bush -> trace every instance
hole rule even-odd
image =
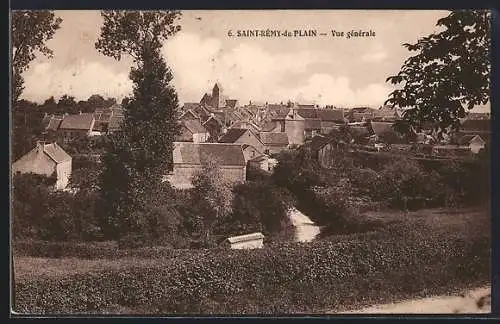
[[[246,234],[250,232],[261,231],[266,235],[277,236],[286,231],[291,225],[287,212],[293,204],[293,196],[285,189],[280,188],[268,182],[247,182],[234,187],[233,214],[222,223],[218,225],[217,233],[227,236]]]
[[[392,301],[389,296],[401,298],[413,298],[424,293],[442,294],[461,285],[475,284],[489,280],[489,247],[485,235],[473,237],[458,233],[446,235],[424,228],[417,231],[413,224],[408,225],[401,223],[396,231],[392,229],[371,240],[350,238],[337,242],[314,242],[307,244],[283,244],[277,247],[246,251],[228,250],[187,251],[176,257],[162,258],[142,264],[62,277],[21,277],[16,283],[16,311],[23,313],[55,314],[60,313],[102,313],[118,305],[132,308],[132,312],[145,312],[155,314],[212,314],[216,313],[237,314],[269,314],[322,312],[326,309],[339,310]]]

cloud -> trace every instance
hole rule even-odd
[[[124,72],[115,72],[104,64],[96,62],[88,62],[80,59],[77,63],[69,67],[67,65],[63,68],[57,66],[54,61],[41,62],[33,64],[32,68],[25,73],[25,89],[22,97],[38,102],[42,102],[51,96],[53,96],[57,98],[65,94],[72,95],[78,100],[85,100],[93,94],[99,94],[105,97],[113,97],[120,99],[131,92],[132,88],[132,84],[128,76],[128,71]]]
[[[221,41],[215,38],[201,39],[196,35],[182,32],[166,43],[163,51],[173,71],[174,77],[174,84],[177,90],[181,101],[199,101],[205,91],[210,90],[214,83],[219,80],[227,94],[244,102],[251,100],[269,101],[282,100],[291,96],[282,86],[284,79],[298,73],[304,73],[311,64],[326,62],[330,59],[329,54],[322,52],[305,51],[272,53],[266,51],[258,45],[242,43],[228,50],[224,50]]]
[[[174,78],[172,82],[179,95],[180,102],[198,102],[206,91],[210,91],[214,83],[218,81],[223,85],[225,94],[245,104],[251,101],[270,102],[293,101],[323,105],[353,106],[358,105],[381,105],[390,91],[386,85],[378,83],[354,87],[347,74],[325,73],[325,66],[332,63],[332,53],[327,51],[306,49],[291,51],[282,50],[277,52],[272,52],[255,43],[239,43],[231,47],[216,38],[202,38],[195,33],[181,32],[166,42],[162,52],[172,70]],[[117,68],[115,61],[103,62],[80,59],[59,66],[55,60],[35,62],[30,70],[25,73],[25,90],[22,97],[41,103],[50,96],[59,97],[65,94],[75,96],[77,100],[85,100],[93,94],[120,99],[131,92],[132,84],[128,77],[129,67]]]
[[[292,91],[297,94],[295,100],[303,102],[313,103],[321,105],[332,105],[345,107],[360,106],[364,105],[369,106],[379,106],[385,101],[391,89],[383,84],[371,84],[365,87],[356,90],[352,89],[349,78],[343,76],[335,77],[328,74],[314,74],[307,80],[307,84]]]
[[[387,52],[382,46],[379,42],[372,49],[364,54],[361,58],[362,62],[373,63],[377,63],[382,61],[389,56]]]
[[[332,53],[308,50],[272,53],[255,44],[241,43],[228,50],[224,50],[221,41],[215,38],[201,39],[198,35],[182,32],[166,43],[163,52],[172,68],[174,76],[173,82],[178,92],[181,102],[199,101],[205,91],[209,91],[215,82],[219,81],[222,85],[226,94],[232,98],[240,99],[240,103],[246,103],[250,101],[275,102],[290,100],[307,103],[314,103],[322,105],[330,104],[342,106],[367,105],[381,105],[391,90],[383,84],[371,84],[359,89],[353,89],[348,77],[340,75],[333,75],[326,73],[315,73],[309,69],[314,64],[331,62]],[[292,83],[299,85],[293,86],[284,86],[286,78],[301,78]]]

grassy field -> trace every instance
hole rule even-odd
[[[490,212],[485,208],[455,210],[435,209],[406,213],[390,211],[371,212],[364,214],[364,222],[376,222],[379,226],[366,232],[324,237],[318,242],[298,245],[281,249],[267,248],[260,252],[192,251],[188,250],[180,251],[171,256],[142,257],[140,252],[129,251],[128,255],[96,259],[75,258],[68,255],[58,258],[35,257],[14,255],[17,297],[21,310],[36,313],[56,313],[72,310],[83,313],[197,313],[201,310],[210,313],[294,313],[350,310],[378,303],[389,303],[410,298],[452,293],[488,283],[489,277],[485,270],[489,265],[480,266],[486,259],[471,260],[479,247],[482,254],[490,235]],[[177,299],[180,304],[183,300],[195,299],[192,305],[171,307],[167,304]],[[483,271],[465,274],[462,270],[475,262]],[[449,259],[446,250],[448,246],[457,249]],[[339,269],[339,278],[331,278],[332,268]],[[207,277],[211,280],[206,289],[197,287],[207,282]],[[398,242],[412,241],[406,247]],[[333,244],[324,249],[321,242]],[[58,300],[64,300],[67,305],[58,305]],[[428,273],[434,278],[427,278],[421,273]],[[186,280],[195,285],[185,287]],[[243,268],[253,275],[242,274]],[[133,295],[133,301],[123,301]],[[380,255],[388,252],[388,258]],[[297,259],[305,254],[305,260]],[[219,288],[229,283],[229,287]],[[445,275],[443,271],[453,272]],[[149,304],[156,298],[154,305]],[[171,288],[177,284],[180,288]]]

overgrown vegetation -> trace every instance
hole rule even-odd
[[[489,161],[486,156],[467,163],[436,161],[430,163],[396,155],[362,155],[339,148],[333,154],[333,166],[329,169],[323,169],[311,155],[307,146],[297,150],[285,152],[278,157],[279,163],[272,177],[272,181],[277,185],[287,189],[295,195],[297,200],[297,207],[303,211],[320,224],[336,225],[340,227],[346,227],[351,223],[356,224],[356,217],[368,210],[380,208],[393,208],[405,210],[434,207],[457,207],[486,202],[489,196]]]
[[[102,266],[94,270],[70,274],[65,270],[49,271],[50,263],[45,266],[45,270],[33,276],[28,273],[18,273],[16,285],[17,311],[31,313],[97,313],[116,312],[166,314],[222,313],[227,314],[267,314],[304,313],[344,310],[373,304],[390,302],[394,299],[423,297],[429,294],[442,294],[471,285],[483,284],[489,280],[490,245],[487,214],[483,213],[481,217],[475,216],[457,231],[457,226],[435,226],[414,221],[400,222],[379,230],[375,234],[337,236],[333,241],[319,241],[306,244],[283,244],[252,251],[219,250],[179,250],[178,254],[170,250],[144,249],[123,251],[117,255],[108,252],[108,257],[117,261],[101,260]],[[443,215],[443,225],[451,215]],[[61,260],[60,268],[68,261]],[[137,258],[129,260],[123,256]]]

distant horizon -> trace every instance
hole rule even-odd
[[[402,46],[403,43],[414,43],[419,39],[439,30],[436,26],[437,19],[447,16],[449,11],[437,10],[249,10],[242,11],[225,10],[185,10],[178,22],[182,30],[165,42],[162,53],[173,73],[172,85],[178,94],[180,107],[184,102],[199,102],[205,92],[209,92],[216,81],[224,85],[225,95],[245,105],[250,101],[277,103],[291,101],[307,104],[329,105],[348,108],[368,106],[376,109],[381,106],[395,88],[385,81],[388,76],[397,74],[403,63],[412,53]],[[39,55],[24,74],[25,89],[21,98],[37,103],[41,103],[52,96],[57,99],[65,94],[75,97],[75,101],[86,100],[93,94],[98,94],[106,98],[114,98],[119,102],[131,93],[132,83],[128,77],[132,62],[127,56],[118,61],[100,54],[94,47],[103,21],[98,10],[56,10],[55,14],[63,19],[61,27],[47,44],[54,52],[52,60]],[[229,32],[245,31],[254,29],[283,30],[318,30],[326,33],[342,31],[366,31],[375,37],[302,37],[290,38],[228,37]],[[476,106],[473,111],[491,111],[489,105]]]

